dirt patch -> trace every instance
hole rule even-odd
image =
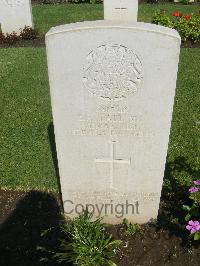
[[[123,241],[124,245],[116,260],[117,265],[124,266],[128,265],[137,266],[158,266],[165,265],[176,266],[181,265],[179,266],[188,265],[186,266],[199,265],[200,263],[200,250],[198,247],[183,245],[183,241],[181,237],[176,236],[169,231],[161,229],[154,225],[147,224],[141,227],[141,232],[137,233],[131,237],[127,237],[124,233],[118,234],[123,228],[113,228],[116,230],[114,234],[116,236],[121,235],[120,239],[124,240]]]
[[[51,260],[46,264],[40,261],[43,255],[38,249],[38,246],[46,247],[48,250],[55,249],[58,244],[58,240],[60,232],[58,229],[62,220],[61,209],[57,195],[49,193],[36,191],[31,191],[27,193],[14,191],[0,191],[0,219],[1,223],[0,228],[0,266],[10,266],[15,265],[24,266],[47,265],[57,265],[55,261]],[[43,237],[42,233],[51,228],[55,228],[49,237]],[[45,253],[45,257],[49,255]]]
[[[0,48],[7,48],[24,47],[45,47],[45,38],[44,36],[42,37],[38,37],[37,39],[31,40],[20,40],[13,44],[4,43],[0,43]]]
[[[182,48],[200,48],[200,43],[199,42],[197,43],[193,43],[190,41],[185,41],[187,42],[182,42],[181,47]]]
[[[24,266],[41,265],[56,266],[58,265],[49,252],[42,252],[37,248],[40,246],[44,247],[48,250],[54,252],[58,246],[58,240],[61,235],[59,227],[63,220],[61,212],[61,206],[59,198],[57,194],[35,191],[26,192],[8,191],[0,191],[0,266],[7,266],[17,265]],[[156,224],[149,224],[143,225],[140,231],[131,237],[126,235],[123,225],[114,226],[109,229],[116,239],[123,239],[123,246],[119,254],[115,260],[118,266],[145,266],[149,265],[156,266],[169,265],[174,266],[181,265],[193,266],[200,265],[200,250],[198,245],[195,245],[187,241],[181,227],[179,228],[177,224],[173,227],[168,226],[168,230],[160,221]],[[167,207],[165,203],[162,202],[159,216],[162,217]],[[46,231],[50,231],[45,235],[42,234]],[[41,261],[42,257],[46,259]]]

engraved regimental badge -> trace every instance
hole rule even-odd
[[[90,52],[87,56],[87,62],[84,69],[83,81],[86,89],[88,89],[90,93],[99,98],[105,100],[115,101],[125,99],[130,95],[136,93],[140,85],[142,78],[142,64],[138,56],[130,49],[125,46],[119,44],[109,45],[111,44],[106,44],[98,47]]]
[[[21,4],[23,0],[5,0],[5,1],[9,6],[13,7],[17,6]]]

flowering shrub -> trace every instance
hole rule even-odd
[[[183,41],[187,41],[188,40],[194,42],[200,42],[200,15],[198,14],[187,14],[183,15],[178,11],[173,12],[171,17],[167,16],[165,10],[159,10],[158,12],[157,10],[153,18],[153,23],[156,24],[169,27],[177,30],[179,33]]]
[[[158,10],[160,11],[156,11],[155,16],[154,14],[153,21],[151,21],[155,24],[164,26],[168,27],[173,28],[173,24],[171,20],[166,14],[165,10]]]
[[[0,44],[4,43],[5,41],[5,35],[4,34],[0,32]]]
[[[32,40],[37,38],[37,31],[34,29],[30,27],[26,26],[25,27],[25,28],[21,30],[20,34],[20,38],[24,40]]]
[[[194,186],[193,186],[188,190],[190,194],[190,199],[192,200],[192,204],[191,206],[185,205],[184,204],[183,209],[187,211],[187,215],[186,215],[185,219],[188,223],[186,227],[187,230],[190,231],[191,236],[195,237],[194,238],[194,240],[200,240],[200,180],[196,180],[195,182],[194,180]]]
[[[5,34],[1,32],[0,33],[0,44],[5,44],[12,45],[16,43],[17,41],[24,40],[32,40],[37,38],[37,31],[34,29],[30,27],[25,26],[25,28],[21,30],[19,34],[13,31],[13,32],[9,34]]]
[[[190,220],[188,223],[187,227],[186,225],[187,230],[189,230],[191,234],[196,234],[194,233],[200,232],[200,222],[198,221],[194,221]]]
[[[4,42],[10,45],[17,43],[16,42],[20,40],[20,36],[18,36],[16,32],[11,32],[13,33],[9,34],[8,33],[5,35]]]

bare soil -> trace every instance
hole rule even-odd
[[[16,42],[12,44],[6,43],[1,43],[0,41],[0,48],[4,48],[25,47],[45,47],[45,37],[43,36],[41,37],[39,37],[33,40],[22,40],[16,41]]]
[[[52,257],[50,253],[39,250],[38,246],[44,247],[50,251],[55,251],[58,245],[61,234],[59,226],[63,221],[59,196],[51,193],[35,191],[26,192],[12,191],[8,191],[0,190],[0,266],[37,266],[42,265],[53,266],[57,266],[58,264]],[[147,224],[143,225],[140,231],[133,236],[127,236],[124,227],[121,225],[111,227],[109,231],[113,234],[114,238],[123,240],[123,246],[115,261],[119,266],[160,266],[164,265],[177,266],[195,266],[200,265],[200,245],[188,241],[188,235],[184,228],[178,223],[169,223],[166,218],[170,216],[168,212],[170,210],[169,203],[162,202],[159,213],[159,218],[157,223]],[[49,230],[49,234],[43,235],[46,230]],[[40,259],[45,258],[45,260]]]

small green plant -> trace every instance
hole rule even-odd
[[[190,4],[190,0],[182,0],[181,2],[186,5]]]
[[[166,11],[164,10],[157,10],[154,15],[153,18],[152,23],[159,25],[165,26],[168,27],[173,27],[173,25],[170,19],[166,14]]]
[[[9,34],[7,33],[5,36],[4,42],[7,44],[12,45],[16,43],[16,42],[20,40],[20,36],[15,32],[13,32]]]
[[[123,226],[125,229],[125,233],[129,236],[133,236],[136,232],[140,230],[140,226],[138,224],[134,224],[128,221],[128,219],[124,218],[123,222]]]
[[[0,33],[0,44],[6,43],[5,42],[5,36],[1,31]]]
[[[24,26],[26,27],[22,29],[19,34],[14,31],[13,32],[9,34],[10,33],[3,34],[5,33],[0,32],[0,44],[4,44],[13,45],[17,43],[18,41],[23,40],[32,40],[37,38],[37,30],[34,29],[30,27]]]
[[[21,30],[20,34],[20,38],[24,40],[32,40],[37,38],[37,31],[34,29],[30,27],[26,26],[25,27],[25,28]]]
[[[190,198],[192,202],[191,206],[185,205],[183,205],[183,209],[187,212],[187,215],[185,217],[185,221],[189,222],[188,223],[186,227],[187,230],[190,231],[190,235],[195,239],[193,240],[200,240],[200,180],[193,181],[195,186],[192,186],[189,190],[190,195],[189,198]]]
[[[78,266],[116,266],[112,259],[118,251],[121,244],[121,240],[113,240],[112,235],[108,234],[105,229],[106,225],[101,223],[101,219],[97,219],[96,221],[91,221],[92,215],[85,212],[75,219],[71,220],[62,227],[63,232],[66,238],[62,239],[59,250],[54,257],[60,262],[76,262]]]

